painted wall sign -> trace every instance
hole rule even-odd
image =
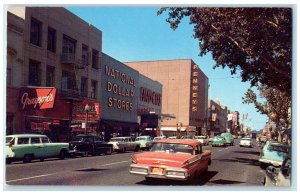
[[[19,106],[20,110],[39,109],[46,109],[53,108],[56,94],[56,89],[54,88],[21,88],[20,93],[19,102]]]
[[[161,104],[161,99],[162,95],[159,93],[153,91],[149,89],[142,87],[140,89],[140,101],[148,103],[152,103],[153,105],[160,106]]]

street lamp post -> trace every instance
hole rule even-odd
[[[86,113],[85,122],[85,135],[87,135],[87,131],[88,119],[88,112],[90,111],[91,107],[87,104],[86,104],[84,109]]]

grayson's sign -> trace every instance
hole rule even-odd
[[[36,109],[46,109],[53,108],[55,99],[56,91],[56,89],[54,88],[22,88],[20,91],[19,106],[21,110]]]

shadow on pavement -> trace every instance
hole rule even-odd
[[[90,168],[89,169],[85,169],[75,170],[76,171],[87,172],[91,172],[104,171],[109,169],[100,169]]]
[[[177,181],[161,179],[156,179],[146,180],[146,179],[140,182],[137,182],[137,184],[143,185],[147,185],[164,186],[180,186],[184,185],[186,186],[195,185],[199,186],[200,185],[205,185],[211,178],[215,176],[218,172],[214,171],[207,171],[207,172],[200,175],[199,178],[198,178],[193,181]]]
[[[259,166],[260,164],[258,160],[257,159],[241,158],[237,158],[233,159],[215,159],[215,161],[228,162],[243,163],[249,165],[255,166]]]
[[[219,180],[210,181],[210,183],[215,184],[229,185],[236,184],[241,184],[245,182],[236,181],[228,180],[221,179],[217,179]]]
[[[260,152],[254,151],[234,151],[234,153],[239,153],[246,154],[250,154],[259,156],[260,154]]]

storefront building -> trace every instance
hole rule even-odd
[[[131,67],[148,77],[159,82],[163,85],[162,104],[162,113],[172,117],[166,117],[161,119],[161,130],[164,135],[170,136],[177,135],[180,131],[182,135],[187,134],[201,134],[202,129],[207,127],[208,82],[208,78],[201,70],[197,64],[190,59],[184,59],[180,60],[166,60],[152,61],[130,62],[125,62],[123,63]]]
[[[102,32],[90,24],[84,21],[64,8],[54,7],[35,7],[9,6],[7,14],[7,58],[6,113],[6,133],[9,134],[34,132],[39,133],[49,134],[53,141],[67,141],[73,135],[79,133],[100,133],[99,129],[100,121],[100,98],[101,66],[100,62],[102,46]],[[84,109],[87,105],[89,109]]]

